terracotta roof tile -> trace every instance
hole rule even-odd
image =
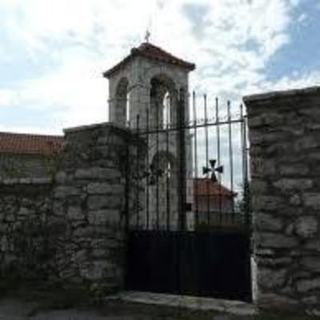
[[[186,69],[191,71],[195,69],[195,64],[183,60],[172,55],[161,48],[149,43],[144,42],[139,47],[131,49],[131,53],[125,58],[113,67],[105,72],[103,73],[104,77],[108,77],[121,68],[125,64],[130,61],[133,57],[137,56],[141,56],[149,59],[163,62],[175,65]]]
[[[26,154],[52,154],[61,150],[63,145],[64,140],[64,136],[37,135],[33,134],[8,133],[4,132],[0,132],[0,153]]]
[[[230,197],[235,196],[237,195],[234,191],[232,194],[232,191],[217,182],[213,182],[211,179],[205,178],[196,178],[198,179],[194,179],[193,184],[194,182],[194,196],[199,196],[197,197],[204,196],[213,195],[217,195],[222,194],[220,195]]]

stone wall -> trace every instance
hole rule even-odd
[[[20,154],[0,153],[0,178],[4,179],[31,178],[42,178],[46,177],[50,178],[54,169],[55,165],[53,157],[41,154]]]
[[[261,306],[305,310],[310,313],[320,314],[320,212],[320,87],[306,89],[249,96],[244,98],[248,114],[252,184],[251,188],[254,214],[254,251],[257,268],[257,303]]]
[[[54,192],[54,203],[53,214],[56,219],[67,226],[64,258],[60,261],[67,266],[62,273],[63,278],[67,278],[73,282],[87,283],[93,289],[108,291],[116,289],[123,286],[124,272],[125,234],[125,173],[127,161],[127,148],[131,136],[129,132],[118,128],[110,124],[103,124],[65,130],[66,148],[61,170],[56,174],[56,186]]]
[[[46,276],[49,269],[48,266],[49,261],[47,255],[46,236],[45,234],[48,230],[48,219],[50,219],[52,204],[51,192],[52,190],[52,184],[46,179],[8,179],[0,181],[0,261],[1,275],[6,276],[9,271],[12,275],[19,276],[23,275],[28,278],[37,276],[40,278]]]
[[[54,179],[6,179],[0,181],[0,265],[3,276],[11,274],[14,266],[15,273],[23,278],[41,278],[53,282],[61,282],[83,287],[98,293],[106,293],[122,288],[124,280],[125,236],[126,226],[129,221],[125,213],[132,205],[133,201],[126,201],[131,196],[126,197],[126,177],[131,167],[130,162],[136,155],[134,135],[129,132],[114,125],[106,123],[65,130],[65,145]]]

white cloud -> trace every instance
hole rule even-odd
[[[261,0],[257,1],[237,0],[214,1],[210,0],[193,0],[160,1],[141,0],[137,2],[126,0],[107,1],[103,0],[58,0],[54,1],[42,0],[0,0],[0,8],[6,11],[6,19],[0,22],[1,28],[10,32],[11,41],[20,45],[35,62],[45,60],[48,66],[39,77],[29,80],[25,80],[15,84],[13,93],[8,89],[0,90],[0,105],[30,105],[37,109],[55,111],[55,122],[64,127],[106,120],[107,106],[107,81],[102,78],[101,73],[129,53],[130,47],[140,43],[151,18],[151,41],[169,51],[188,60],[196,62],[198,68],[191,77],[193,86],[200,90],[233,97],[238,95],[279,85],[290,86],[298,83],[285,78],[275,83],[267,82],[265,75],[265,69],[272,56],[290,41],[289,27],[293,20],[292,9],[300,3],[296,0]],[[209,9],[204,17],[200,38],[194,34],[192,21],[182,10],[183,5],[189,4],[205,6]],[[303,76],[301,82],[310,83],[317,80],[317,75]],[[56,66],[54,70],[49,67],[53,62]],[[58,125],[53,124],[54,130],[59,130]]]
[[[308,15],[305,13],[301,13],[303,14],[300,14],[297,20],[299,23],[306,23],[306,22],[308,19]]]
[[[290,0],[291,5],[296,6],[298,6],[300,4],[301,0]]]
[[[18,98],[16,91],[8,89],[0,89],[0,108],[3,107],[11,107],[17,104]]]

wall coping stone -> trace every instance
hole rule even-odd
[[[101,122],[103,123],[98,123],[87,125],[78,126],[69,128],[62,129],[65,134],[82,131],[93,130],[101,128],[110,128],[118,130],[120,129],[122,131],[126,133],[131,133],[131,129],[112,122]]]
[[[309,87],[298,89],[284,90],[278,91],[274,91],[266,93],[249,95],[243,97],[243,99],[244,103],[248,103],[258,101],[264,100],[275,99],[285,98],[292,99],[292,97],[297,96],[315,94],[320,94],[320,86],[311,86],[313,87]]]

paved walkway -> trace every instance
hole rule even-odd
[[[192,310],[186,311],[179,308],[173,308],[159,307],[141,304],[130,304],[122,302],[108,302],[104,305],[96,308],[85,308],[62,310],[49,310],[43,311],[39,310],[36,303],[19,301],[14,299],[2,299],[0,302],[0,320],[86,320],[169,320],[180,320],[185,319],[189,320],[193,319],[202,320],[247,320],[251,317],[240,317],[232,315],[226,315],[214,313],[205,314],[200,316],[199,312],[191,311]]]
[[[139,303],[150,305],[164,306],[185,308],[191,310],[212,311],[230,314],[240,316],[252,316],[256,314],[256,310],[253,304],[248,303],[239,301],[209,298],[181,295],[163,294],[157,293],[141,292],[131,291],[127,291],[106,299],[113,299],[111,298],[119,299],[126,302]]]

